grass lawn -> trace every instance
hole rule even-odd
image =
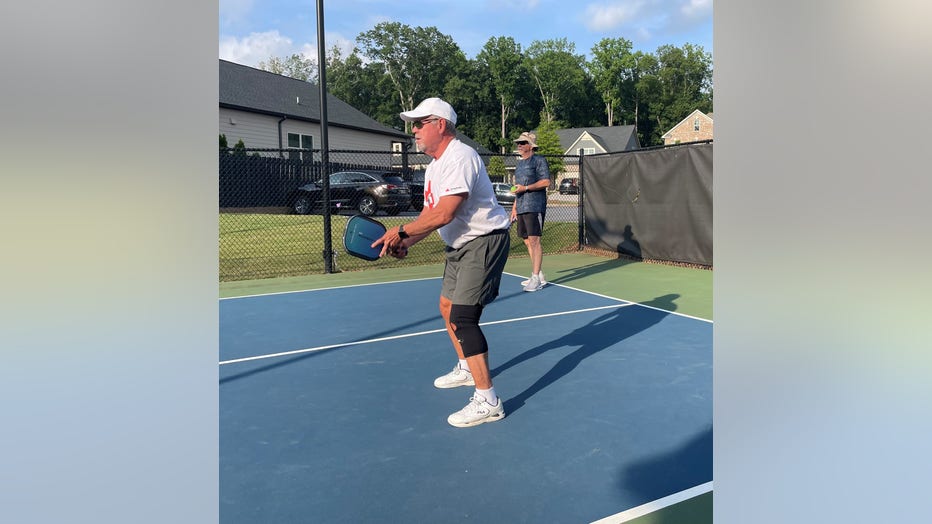
[[[264,214],[256,213],[220,213],[219,218],[219,264],[220,282],[227,281],[295,276],[324,273],[324,234],[323,215]],[[336,253],[335,271],[354,271],[442,263],[444,246],[438,234],[432,234],[417,244],[404,261],[389,257],[375,262],[368,262],[345,254],[342,243],[342,234],[349,216],[331,216],[332,251]],[[542,239],[545,254],[576,251],[578,235],[577,224],[568,222],[546,223]],[[510,257],[527,257],[527,252],[522,241],[512,228]],[[412,221],[412,217],[389,217],[379,216],[378,220],[389,227]]]

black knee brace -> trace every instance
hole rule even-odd
[[[465,305],[453,304],[451,308],[450,317],[450,323],[453,325],[456,336],[461,345],[465,357],[469,357],[483,354],[488,352],[488,346],[485,337],[479,326],[479,321],[483,307],[480,305]]]

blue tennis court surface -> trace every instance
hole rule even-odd
[[[470,428],[449,427],[445,417],[466,405],[473,388],[435,389],[432,379],[451,370],[456,358],[437,309],[440,279],[431,279],[229,299],[220,301],[220,499],[221,523],[392,522],[574,523],[596,521],[712,481],[712,323],[674,313],[676,295],[661,296],[643,306],[551,284],[537,293],[522,293],[518,277],[505,274],[500,297],[485,309],[481,323],[490,345],[490,365],[497,392],[505,403],[506,419]]]

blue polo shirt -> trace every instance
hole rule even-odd
[[[515,171],[515,181],[517,185],[527,186],[545,179],[550,180],[549,167],[544,157],[534,154],[527,159],[519,159]],[[537,212],[542,213],[546,212],[547,196],[547,188],[525,192],[517,195],[515,203],[517,213]]]

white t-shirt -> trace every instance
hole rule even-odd
[[[507,229],[510,225],[510,216],[502,206],[497,203],[493,188],[485,167],[476,151],[456,138],[447,146],[440,158],[432,160],[425,173],[424,206],[430,209],[435,208],[441,196],[468,193],[466,200],[459,206],[452,221],[438,229],[441,238],[449,247],[458,248],[475,238],[499,229]]]

